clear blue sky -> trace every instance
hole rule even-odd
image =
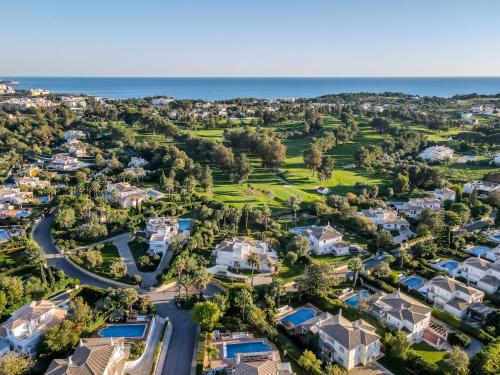
[[[16,0],[1,2],[0,75],[157,76],[500,76],[500,1],[489,0],[228,0]]]

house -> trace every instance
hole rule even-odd
[[[478,125],[479,123],[480,122],[476,119],[468,119],[467,122],[467,124],[472,125]]]
[[[129,354],[125,349],[124,340],[116,338],[86,338],[80,340],[80,344],[75,350],[72,355],[65,359],[54,359],[46,370],[45,375],[122,375],[124,372],[124,366]]]
[[[8,203],[4,203],[0,205],[0,218],[16,218],[20,219],[25,218],[31,215],[31,210],[29,209],[17,209],[13,206]]]
[[[441,201],[444,201],[449,200],[454,202],[456,199],[456,193],[454,190],[444,187],[446,188],[438,188],[434,190],[432,194],[433,194],[435,198]]]
[[[231,375],[294,375],[294,373],[289,362],[280,362],[269,359],[263,359],[265,360],[244,361],[237,363],[232,369]]]
[[[471,318],[481,322],[483,324],[485,324],[487,320],[490,315],[496,313],[498,310],[490,306],[486,305],[482,303],[472,303],[468,308],[466,313],[468,318]]]
[[[500,184],[495,183],[491,182],[476,180],[477,181],[470,182],[463,185],[463,189],[464,193],[468,194],[472,194],[475,190],[476,191],[478,195],[487,195],[494,192],[500,192]]]
[[[216,259],[216,265],[220,265],[239,270],[240,269],[244,269],[248,270],[253,268],[248,262],[249,254],[257,254],[260,258],[260,264],[256,270],[260,272],[275,272],[278,264],[278,258],[277,254],[274,250],[270,249],[266,242],[245,238],[234,238],[231,240],[225,240],[218,244],[213,252]]]
[[[427,161],[440,161],[448,159],[452,159],[454,152],[451,148],[443,146],[432,146],[425,149],[420,153],[420,157]]]
[[[48,164],[47,169],[51,170],[62,171],[75,171],[82,168],[89,166],[90,164],[79,161],[76,157],[61,154],[57,154]]]
[[[323,313],[312,318],[301,324],[299,328],[305,333],[309,332],[318,337],[318,345],[321,351],[320,355],[321,359],[327,362],[336,362],[341,366],[349,370],[358,365],[364,365],[378,358],[380,354],[380,336],[376,334],[374,327],[363,320],[359,320],[352,322],[342,316],[342,310],[336,315],[332,315],[328,313]]]
[[[409,230],[410,226],[409,222],[405,219],[398,217],[397,212],[391,209],[372,208],[368,209],[364,209],[358,212],[358,216],[366,217],[373,224],[381,227],[386,230]]]
[[[42,180],[39,179],[39,177],[21,177],[16,179],[16,184],[18,187],[43,188],[50,186],[50,181]]]
[[[10,94],[15,93],[15,90],[10,86],[8,86],[4,84],[0,84],[0,94]]]
[[[468,306],[475,302],[482,302],[484,296],[484,292],[472,287],[466,285],[458,281],[446,276],[437,276],[429,281],[429,285],[427,291],[427,299],[435,304],[435,306],[442,309],[447,312],[461,318],[465,315],[466,310]]]
[[[404,214],[408,217],[412,218],[416,218],[426,209],[430,209],[435,212],[441,210],[441,200],[434,198],[409,198],[408,202],[398,202],[394,204],[399,214]]]
[[[20,188],[13,188],[4,186],[0,188],[0,203],[9,203],[17,205],[21,205],[27,203],[31,201],[33,197],[33,192],[22,192]]]
[[[77,96],[62,96],[61,99],[62,103],[67,107],[73,110],[81,110],[85,109],[87,104],[86,101],[85,97]]]
[[[333,253],[337,255],[345,255],[349,253],[350,247],[349,243],[342,241],[342,234],[328,224],[327,226],[321,226],[311,225],[311,226],[295,228],[290,231],[293,233],[302,236],[308,239],[310,243],[310,251],[317,255],[321,255]]]
[[[320,194],[325,195],[329,194],[330,190],[328,187],[318,187],[317,189],[317,193]]]
[[[369,299],[370,313],[379,319],[383,320],[391,327],[408,332],[408,339],[417,343],[423,339],[425,330],[429,327],[432,309],[412,298],[398,291],[388,294],[378,293]]]
[[[143,177],[146,175],[146,171],[143,168],[139,167],[129,167],[124,169],[123,173],[135,177],[139,177],[137,178]]]
[[[128,164],[129,167],[143,167],[148,164],[148,161],[140,157],[137,157],[133,156]]]
[[[159,97],[160,98],[156,98],[152,99],[152,105],[155,106],[164,106],[168,105],[174,101],[175,100],[171,98]]]
[[[150,218],[147,223],[146,226],[147,233],[150,235],[149,240],[149,248],[148,252],[152,254],[157,254],[166,252],[169,245],[172,241],[178,234],[179,230],[179,222],[178,218],[174,217],[159,217],[157,218]]]
[[[53,327],[60,325],[67,315],[67,311],[59,307],[54,302],[46,300],[32,302],[23,306],[19,309],[12,313],[11,317],[0,326],[0,337],[4,340],[8,342],[12,350],[32,355],[34,354],[40,337]]]
[[[474,284],[477,288],[489,293],[496,293],[500,285],[500,261],[493,263],[478,257],[471,257],[462,262],[460,271],[460,275]]]
[[[66,142],[67,147],[68,145],[68,150],[69,154],[74,156],[77,157],[86,157],[88,156],[85,148],[85,144],[80,141],[81,140],[75,139],[71,139],[70,141]]]
[[[485,106],[483,111],[482,114],[485,115],[490,115],[488,116],[494,115],[495,110],[493,106]]]
[[[483,106],[479,104],[478,104],[471,106],[471,111],[474,113],[482,113],[483,111]]]
[[[148,194],[141,189],[131,185],[125,182],[120,182],[122,183],[108,184],[107,189],[113,199],[114,198],[118,203],[121,207],[126,208],[136,207],[140,203],[148,198]]]
[[[86,133],[80,130],[69,130],[64,132],[64,139],[68,142],[72,141],[73,140],[82,140],[86,138]]]
[[[500,153],[499,155],[495,155],[491,162],[492,164],[496,166],[500,166]]]
[[[464,119],[468,119],[472,117],[472,113],[468,112],[463,112],[465,113],[461,113],[461,118]]]

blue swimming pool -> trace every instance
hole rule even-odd
[[[454,261],[449,261],[441,265],[441,267],[446,269],[451,272],[452,271],[456,269],[458,267],[458,263]]]
[[[31,212],[23,210],[25,211],[21,211],[18,213],[16,215],[17,218],[25,218],[31,215],[30,214],[30,213]]]
[[[496,234],[492,236],[495,238],[495,239],[500,241],[500,234]]]
[[[402,283],[404,284],[410,288],[413,289],[424,283],[422,278],[414,276],[414,277],[409,278]]]
[[[49,201],[49,197],[39,197],[38,200],[41,203],[48,203]]]
[[[112,337],[133,338],[142,338],[144,335],[146,327],[146,324],[116,324],[114,325],[109,325],[99,331],[98,334],[101,337]]]
[[[272,347],[268,344],[262,341],[251,341],[253,342],[248,342],[229,344],[226,345],[227,352],[226,353],[226,358],[233,358],[238,353],[246,353],[267,352],[272,351]]]
[[[288,323],[292,324],[293,326],[297,326],[310,319],[316,316],[316,311],[314,309],[310,308],[300,308],[300,309],[296,311],[291,314],[284,317],[280,319],[280,323],[284,325]]]
[[[482,246],[476,246],[469,252],[472,254],[478,256],[480,256],[486,253],[490,250],[489,248]]]
[[[345,302],[352,307],[355,308],[359,305],[359,295],[361,294],[361,298],[364,299],[368,298],[369,294],[368,291],[364,290],[363,290],[360,292],[362,293],[358,293],[350,297],[343,302]]]
[[[10,237],[7,231],[3,229],[0,229],[0,240],[2,240],[6,241],[10,239]]]
[[[184,219],[179,219],[179,229],[180,231],[184,231],[189,230],[191,225],[192,219],[186,218]]]

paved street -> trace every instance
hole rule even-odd
[[[191,371],[192,357],[195,343],[196,327],[195,323],[191,319],[191,312],[177,308],[175,304],[175,290],[174,287],[163,292],[145,293],[156,306],[158,315],[169,318],[173,326],[173,330],[165,364],[161,375],[189,375]],[[57,257],[59,254],[52,241],[50,231],[53,220],[53,215],[42,219],[33,232],[34,239],[44,250],[47,255],[48,261],[50,265],[58,269],[62,269],[67,275],[79,279],[82,285],[92,285],[105,288],[110,287],[115,287],[113,284],[104,282],[101,280],[93,278],[77,269],[68,260],[63,257]],[[205,294],[212,295],[217,291],[217,288],[210,285]]]

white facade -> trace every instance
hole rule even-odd
[[[147,233],[150,234],[149,243],[149,252],[153,254],[165,253],[173,239],[179,234],[179,222],[178,218],[174,217],[159,217],[157,218],[151,218],[147,221],[146,228]]]
[[[450,159],[453,157],[454,152],[451,148],[443,146],[434,146],[426,148],[422,151],[420,155],[424,160],[431,161],[439,161],[443,160]]]
[[[411,218],[415,218],[419,216],[425,209],[430,209],[435,212],[441,210],[441,202],[439,199],[429,198],[409,198],[408,202],[405,202],[396,206],[397,210],[399,214],[404,214]]]
[[[483,106],[479,104],[475,105],[474,104],[471,108],[472,112],[475,113],[482,113],[483,111]]]
[[[292,229],[291,232],[304,237],[308,239],[310,243],[310,251],[317,255],[321,255],[334,253],[337,255],[344,255],[349,254],[350,247],[349,243],[342,241],[342,234],[328,224],[327,226],[319,226],[313,225],[306,227],[301,227]]]
[[[464,193],[469,194],[473,193],[476,190],[478,194],[488,194],[492,192],[500,192],[500,184],[485,181],[481,181],[477,180],[478,181],[475,181],[464,184],[463,189]]]
[[[408,221],[399,217],[398,216],[396,211],[388,209],[372,208],[362,210],[357,214],[366,218],[372,222],[372,224],[379,226],[386,230],[408,230],[410,226]]]
[[[216,265],[226,266],[237,270],[242,269],[250,270],[252,267],[248,262],[248,257],[252,254],[258,254],[260,257],[260,265],[256,270],[260,272],[275,272],[278,262],[278,258],[277,253],[273,250],[263,241],[259,241],[251,239],[239,238],[235,238],[231,240],[225,240],[218,244],[213,252]]]
[[[33,196],[33,192],[22,192],[20,188],[13,188],[4,186],[0,188],[0,203],[9,203],[13,204],[20,205],[28,203],[32,200]]]
[[[131,157],[131,159],[129,163],[128,164],[129,167],[144,167],[146,164],[147,166],[148,161],[140,157]]]
[[[76,157],[69,156],[65,155],[56,155],[53,160],[48,163],[47,169],[51,170],[62,171],[75,171],[86,167],[90,165],[89,163],[80,162]]]
[[[50,182],[45,180],[40,180],[39,177],[21,177],[16,179],[16,184],[19,188],[20,187],[24,186],[32,188],[45,188],[49,186],[50,186]]]
[[[73,140],[82,140],[86,138],[86,133],[80,130],[69,130],[64,132],[64,137],[67,142],[69,142]]]
[[[480,289],[488,293],[496,293],[500,284],[500,261],[493,263],[490,262],[477,257],[470,257],[461,264],[460,275],[476,285]]]
[[[121,182],[123,183],[108,184],[107,189],[113,199],[114,199],[124,208],[128,208],[135,207],[142,202],[148,198],[147,193],[141,189],[131,185],[125,182]]]
[[[456,199],[456,193],[454,190],[447,188],[444,188],[440,189],[435,189],[433,192],[434,197],[439,200],[442,201],[449,200],[454,202]]]

